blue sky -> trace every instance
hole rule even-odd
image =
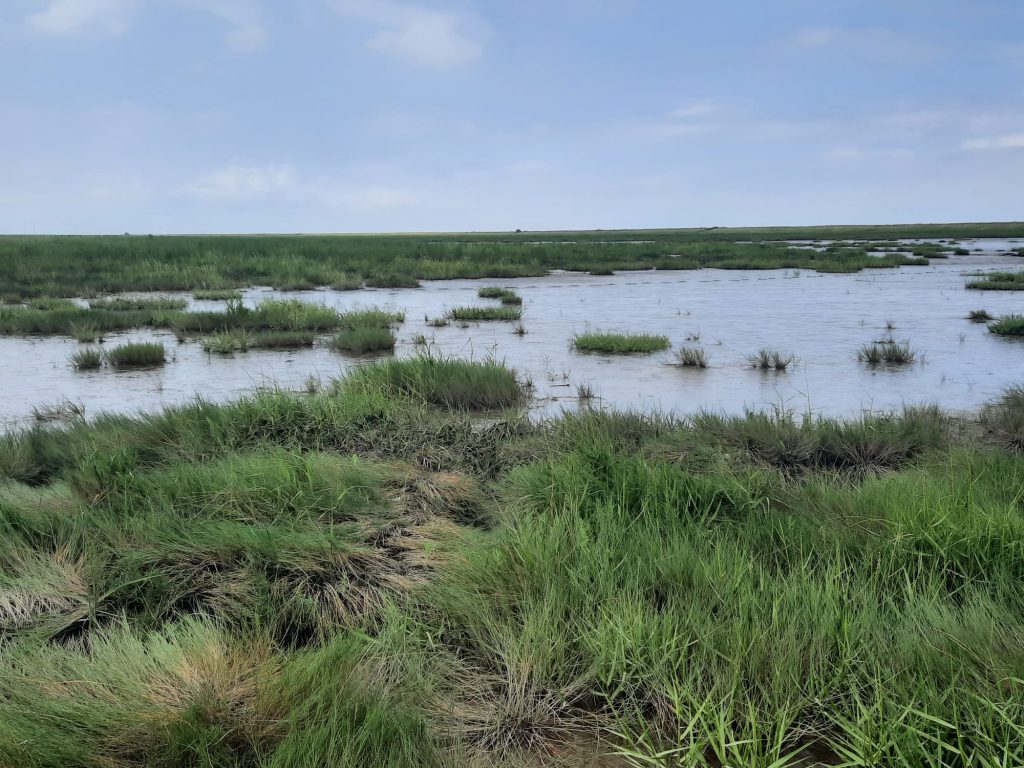
[[[6,0],[0,9],[0,233],[398,231],[645,227],[1024,219],[1024,1],[1012,0],[515,0]]]

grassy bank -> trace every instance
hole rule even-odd
[[[721,268],[738,269],[807,268],[830,272],[855,272],[863,269],[927,263],[925,256],[944,256],[954,252],[953,244],[908,246],[898,252],[893,237],[1003,237],[1024,235],[1022,223],[883,227],[760,228],[521,233],[461,233],[421,235],[199,236],[0,236],[0,283],[5,301],[37,296],[88,296],[126,291],[199,290],[198,296],[223,296],[226,289],[265,284],[286,291],[333,285],[339,289],[416,287],[420,280],[460,278],[506,278],[543,275],[554,268],[608,275],[616,270]],[[839,240],[823,250],[790,247],[784,240]],[[878,256],[875,242],[882,242],[888,252]]]
[[[760,416],[672,418],[588,411],[537,424],[512,411],[475,417],[471,409],[515,406],[525,397],[514,373],[500,364],[424,359],[370,363],[318,395],[266,392],[228,405],[195,404],[141,417],[110,416],[33,428],[0,440],[0,764],[35,766],[366,766],[580,765],[599,754],[612,766],[1012,766],[1024,762],[1024,600],[1023,399],[1015,389],[973,421],[952,421],[933,408],[847,422]]]

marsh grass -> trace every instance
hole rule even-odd
[[[998,335],[1005,336],[1024,336],[1024,315],[1016,314],[1010,314],[1001,317],[997,320],[989,325],[989,331]]]
[[[77,370],[93,370],[101,368],[105,360],[104,352],[97,348],[90,347],[78,350],[71,355],[70,361],[72,366]]]
[[[88,302],[89,308],[93,310],[132,311],[170,311],[183,310],[188,304],[187,299],[182,298],[161,296],[151,297],[134,297],[113,296],[93,299]]]
[[[426,319],[427,325],[434,328],[446,327],[450,324],[450,320],[446,317],[438,317]]]
[[[306,394],[266,390],[220,405],[201,400],[143,416],[103,415],[29,426],[0,436],[0,764],[15,766],[158,766],[310,768],[582,765],[773,767],[1007,768],[1024,764],[1024,687],[1018,638],[1024,636],[1021,489],[1024,485],[1024,392],[1011,388],[975,421],[924,407],[842,421],[788,413],[678,416],[580,409],[538,422],[517,411],[466,413],[469,409],[517,408],[527,400],[513,370],[493,361],[416,358],[366,363],[332,386]]]
[[[515,306],[507,306],[503,305],[496,307],[477,307],[473,306],[452,308],[448,312],[448,317],[455,320],[468,322],[473,321],[516,321],[522,318],[522,308]]]
[[[675,364],[684,367],[693,367],[701,369],[707,368],[709,363],[709,357],[703,347],[684,346],[675,353]]]
[[[387,328],[399,325],[405,321],[405,312],[375,307],[368,307],[344,312],[339,315],[339,326],[350,329],[366,327]]]
[[[343,317],[338,311],[325,305],[306,302],[298,299],[264,299],[253,308],[245,306],[242,300],[228,300],[224,312],[196,312],[178,313],[170,324],[179,337],[184,337],[236,330],[243,330],[251,332],[282,331],[309,331],[320,332],[334,330],[344,323]]]
[[[197,290],[193,291],[193,298],[197,300],[212,301],[219,301],[240,300],[242,297],[241,291],[234,289],[209,289],[207,290]]]
[[[340,277],[333,281],[330,286],[333,290],[344,291],[350,291],[363,289],[364,281],[361,275],[353,275],[349,274]]]
[[[347,386],[358,389],[376,391],[391,395],[406,395],[428,404],[454,409],[485,410],[513,407],[521,403],[525,396],[514,370],[497,361],[477,362],[423,355],[411,359],[382,361],[362,368],[352,374]]]
[[[152,342],[136,342],[116,346],[106,351],[105,356],[108,363],[114,367],[119,368],[145,367],[158,366],[165,364],[167,357],[166,349],[162,343]]]
[[[104,339],[104,334],[100,329],[92,325],[85,323],[70,326],[70,331],[71,335],[80,343],[102,343]]]
[[[366,279],[365,286],[373,288],[386,288],[391,289],[406,288],[420,288],[420,281],[415,277],[409,274],[391,273],[375,274]]]
[[[513,334],[520,336],[525,336],[528,332],[524,325],[520,322],[516,322],[513,327]]]
[[[994,319],[992,315],[987,311],[983,309],[978,309],[974,310],[971,310],[965,318],[976,323],[988,323]]]
[[[396,336],[390,328],[382,327],[361,326],[342,330],[329,340],[328,345],[332,350],[360,354],[384,352],[393,351],[396,343]]]
[[[646,354],[669,349],[670,343],[667,336],[644,333],[636,334],[631,334],[608,332],[586,332],[573,335],[571,344],[577,351],[607,354],[628,354],[637,353]]]
[[[795,356],[791,353],[785,353],[767,348],[763,348],[754,355],[750,356],[749,361],[751,366],[763,370],[768,370],[773,369],[777,371],[786,371],[795,361]]]
[[[967,289],[982,290],[1002,290],[1009,291],[1024,290],[1024,270],[1015,272],[1001,272],[981,273],[978,280],[969,281],[966,285]]]
[[[909,346],[909,342],[897,342],[889,340],[883,340],[862,347],[858,352],[858,360],[873,365],[884,363],[889,364],[906,364],[914,362],[918,354]]]
[[[85,408],[83,404],[66,399],[55,404],[43,406],[33,406],[32,411],[32,417],[35,422],[44,424],[85,419]]]

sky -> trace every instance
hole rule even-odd
[[[4,0],[0,5],[0,233],[366,232],[665,227],[1024,220],[1024,4],[1021,0],[262,0]]]

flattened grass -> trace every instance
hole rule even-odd
[[[669,348],[670,342],[667,336],[646,333],[632,334],[609,332],[587,332],[573,335],[572,345],[577,351],[607,354],[631,354],[636,353],[645,354],[664,350]]]

